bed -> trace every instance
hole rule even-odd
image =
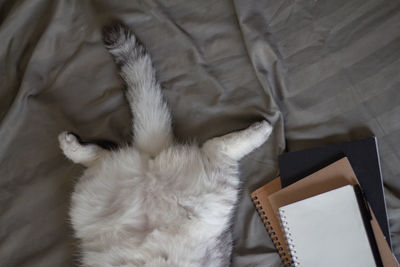
[[[241,161],[242,194],[234,220],[235,247],[232,266],[282,266],[272,243],[251,203],[249,192],[278,176],[277,157],[280,153],[332,143],[357,139],[373,135],[377,136],[394,252],[400,257],[400,67],[400,1],[392,0],[262,0],[162,0],[137,1],[77,0],[4,0],[0,5],[0,266],[17,267],[79,266],[79,252],[68,221],[69,198],[76,178],[82,173],[83,168],[68,161],[58,147],[57,134],[66,129],[78,133],[86,140],[107,139],[122,145],[129,141],[131,116],[123,92],[124,87],[116,67],[101,41],[101,27],[115,18],[129,24],[151,53],[157,73],[172,112],[175,135],[182,141],[195,140],[201,143],[212,137],[243,128],[264,118],[273,124],[274,130],[267,143]]]

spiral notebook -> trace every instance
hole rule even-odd
[[[278,191],[282,188],[281,183],[280,177],[276,178],[260,188],[254,191],[251,195],[252,200],[261,219],[274,245],[278,252],[281,259],[285,266],[291,266],[292,263],[289,251],[285,244],[285,240],[283,234],[280,229],[280,223],[273,210],[267,198],[272,194]]]
[[[357,185],[358,181],[347,158],[342,158],[336,162],[316,172],[285,188],[282,188],[280,176],[276,178],[263,186],[252,192],[251,196],[257,211],[262,220],[274,243],[285,266],[291,266],[291,261],[290,254],[285,245],[286,241],[281,231],[277,215],[278,209],[283,206],[335,189],[347,185]],[[381,258],[385,267],[400,267],[390,248],[372,209],[371,214],[372,218],[371,223],[378,247]]]
[[[278,157],[282,187],[286,187],[317,171],[339,159],[346,156],[351,164],[353,170],[373,211],[388,242],[391,247],[388,219],[386,209],[382,178],[376,136],[362,139],[327,145],[298,151],[283,153]]]
[[[336,267],[340,266],[345,267],[382,267],[380,257],[376,258],[374,254],[373,242],[369,238],[368,232],[366,227],[369,222],[368,220],[366,224],[363,218],[362,209],[352,185],[348,185],[279,208],[279,214],[284,233],[289,246],[294,266],[319,267]]]

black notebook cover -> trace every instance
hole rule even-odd
[[[279,156],[279,163],[282,186],[283,188],[309,175],[346,156],[349,160],[365,195],[390,246],[391,247],[390,235],[385,202],[381,172],[377,147],[376,137],[371,137],[356,141],[352,141],[299,151],[284,153]]]
[[[382,259],[381,258],[374,234],[371,224],[372,217],[366,201],[363,195],[363,193],[359,185],[354,185],[354,189],[360,210],[363,220],[364,225],[368,238],[371,248],[377,267],[383,267]]]

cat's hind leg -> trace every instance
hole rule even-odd
[[[239,131],[230,133],[220,137],[216,137],[207,141],[202,148],[206,153],[210,153],[216,155],[221,155],[226,156],[237,161],[263,144],[268,138],[272,131],[272,125],[266,121],[262,121],[253,124],[246,129]]]
[[[69,132],[62,132],[58,137],[59,143],[62,150],[66,157],[73,161],[73,162],[81,164],[88,167],[94,163],[95,161],[108,152],[108,151],[95,144],[81,144],[78,139],[75,135]]]
[[[113,56],[116,62],[120,67],[121,75],[127,85],[127,90],[126,94],[132,113],[134,119],[133,128],[134,142],[139,149],[148,153],[153,156],[157,154],[172,143],[173,138],[170,112],[167,105],[162,96],[160,85],[157,81],[150,56],[131,31],[127,26],[121,23],[118,23],[104,28],[103,33],[103,39],[106,47]]]

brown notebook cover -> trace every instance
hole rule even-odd
[[[347,158],[342,158],[334,163],[308,176],[289,186],[269,195],[264,201],[268,203],[270,208],[267,214],[270,217],[276,213],[280,207],[335,189],[347,185],[355,185],[359,183],[352,168]],[[380,227],[371,208],[372,221],[371,223],[382,262],[385,267],[397,267],[399,266],[396,259],[392,253]],[[264,205],[262,201],[260,205]]]
[[[264,225],[270,236],[272,240],[274,245],[278,251],[280,257],[285,266],[291,266],[290,255],[284,240],[282,232],[281,233],[280,223],[272,210],[272,208],[267,198],[272,194],[282,189],[280,177],[276,178],[260,188],[254,191],[251,195],[251,197],[258,213],[263,221]]]

